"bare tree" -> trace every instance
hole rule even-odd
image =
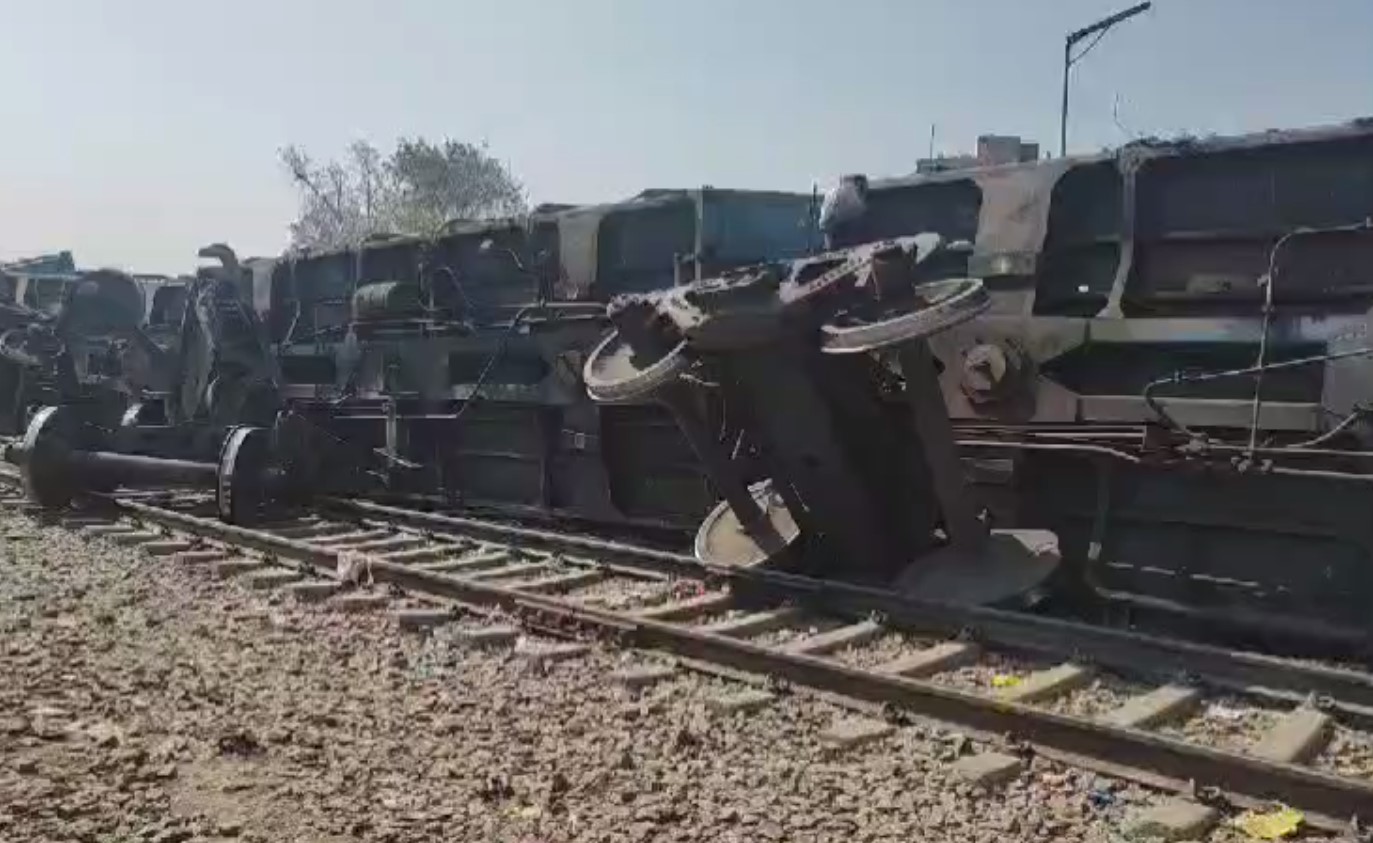
[[[419,138],[401,139],[390,155],[385,157],[372,145],[362,140],[351,144],[343,160],[317,164],[302,150],[294,145],[281,150],[281,160],[299,187],[299,217],[290,225],[293,249],[323,250],[350,247],[375,234],[430,234],[454,219],[476,219],[522,213],[526,206],[523,188],[504,165],[486,152],[485,148],[447,139],[437,144]]]

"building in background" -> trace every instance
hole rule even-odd
[[[916,173],[923,174],[1032,161],[1039,158],[1039,145],[1014,135],[988,135],[978,136],[976,153],[950,156],[941,155],[933,158],[918,159]]]

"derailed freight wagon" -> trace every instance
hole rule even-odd
[[[439,237],[378,239],[350,251],[251,262],[252,301],[277,350],[283,400],[310,430],[337,444],[328,464],[311,470],[362,472],[344,484],[512,515],[540,515],[625,525],[690,526],[711,505],[714,496],[666,413],[653,406],[598,407],[587,399],[581,380],[582,359],[607,330],[603,304],[616,294],[655,289],[741,265],[805,254],[818,242],[809,195],[708,189],[648,191],[626,202],[591,207],[538,209],[527,218],[452,224]]]
[[[998,440],[981,450],[983,479],[1000,482],[1016,509],[1011,519],[1055,530],[1067,557],[1079,559],[1095,587],[1130,604],[1162,608],[1197,607],[1248,613],[1257,625],[1275,626],[1271,612],[1302,616],[1304,628],[1331,621],[1366,626],[1366,597],[1373,592],[1373,543],[1367,514],[1373,505],[1368,412],[1373,395],[1368,314],[1373,301],[1373,121],[1342,126],[1182,143],[1140,144],[1091,160],[990,172],[964,183],[965,209],[976,207],[979,221],[970,273],[985,278],[993,293],[993,314],[949,332],[937,342],[946,402],[970,441]],[[1142,429],[1157,444],[1138,463],[1096,447],[1139,455]]]
[[[1074,583],[1105,603],[1269,630],[1365,641],[1369,634],[1368,597],[1373,591],[1373,449],[1373,347],[1368,316],[1373,302],[1373,121],[1224,139],[1133,144],[1110,154],[881,181],[848,180],[857,201],[827,234],[837,252],[740,273],[668,295],[624,300],[611,308],[625,345],[647,363],[610,366],[598,394],[642,394],[667,371],[685,373],[673,394],[729,395],[746,406],[742,441],[761,443],[776,499],[762,508],[737,495],[750,520],[788,524],[805,548],[840,544],[845,552],[804,553],[806,566],[828,575],[919,579],[920,562],[904,553],[977,530],[963,517],[950,529],[949,500],[964,500],[949,475],[932,484],[908,453],[916,405],[908,364],[885,347],[905,336],[928,343],[941,393],[984,526],[1053,531]],[[884,309],[884,289],[898,292],[890,307],[909,308],[898,293],[920,275],[984,302],[974,316],[953,318],[955,303],[932,301],[895,319],[865,325],[864,308]],[[732,554],[753,561],[791,556],[770,532],[770,544]],[[836,319],[795,337],[794,325],[837,305]],[[792,346],[740,334],[737,325],[763,325]],[[696,548],[712,548],[719,511],[703,522]],[[707,453],[721,476],[752,476]],[[935,252],[909,242],[921,232],[939,236]],[[742,374],[775,372],[739,392]],[[909,535],[932,512],[931,534]],[[796,389],[780,390],[783,360]],[[844,302],[879,298],[851,311]]]
[[[975,492],[994,525],[1049,529],[1091,590],[1115,604],[1245,623],[1255,628],[1363,636],[1368,628],[1367,598],[1373,592],[1372,475],[1373,356],[1368,317],[1373,303],[1373,121],[1342,126],[1193,141],[1135,143],[1110,154],[872,182],[837,247],[932,231],[964,246],[960,263],[948,273],[982,279],[991,301],[987,312],[930,338],[942,390]]]
[[[177,286],[164,276],[133,276],[111,269],[78,270],[66,251],[57,256],[0,267],[0,436],[23,433],[32,411],[41,405],[78,402],[103,408],[95,415],[117,418],[127,404],[145,390],[166,389],[157,369],[169,339],[151,321],[153,300],[164,301],[163,291]]]

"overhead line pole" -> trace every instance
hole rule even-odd
[[[1075,57],[1072,54],[1073,47],[1082,40],[1094,34],[1104,35],[1105,31],[1118,24],[1152,8],[1152,2],[1142,2],[1136,5],[1070,33],[1065,38],[1062,83],[1062,93],[1060,123],[1060,157],[1066,156],[1067,124],[1069,108],[1069,83],[1071,66],[1084,55],[1086,51]]]

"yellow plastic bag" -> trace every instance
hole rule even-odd
[[[515,818],[528,821],[532,821],[541,819],[544,813],[542,807],[530,805],[532,806],[520,806],[512,807],[509,811],[509,815]]]
[[[1304,816],[1301,811],[1283,806],[1268,812],[1247,812],[1234,820],[1234,825],[1252,838],[1271,841],[1288,837],[1297,831],[1304,821]]]

